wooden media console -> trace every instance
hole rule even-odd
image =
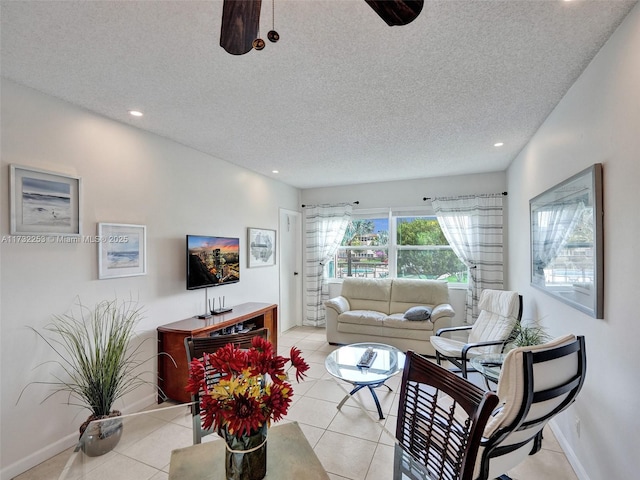
[[[158,343],[158,385],[168,398],[182,402],[191,402],[191,397],[185,390],[188,378],[188,364],[184,341],[185,337],[204,337],[221,332],[242,323],[245,328],[252,324],[254,329],[265,327],[269,330],[269,339],[277,353],[277,305],[273,304],[252,302],[234,306],[231,311],[204,319],[193,317],[163,325],[157,328]],[[159,395],[158,404],[165,400]]]

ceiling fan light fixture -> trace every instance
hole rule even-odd
[[[274,30],[270,30],[267,35],[268,40],[269,40],[274,43],[276,43],[279,39],[280,38],[278,32],[277,32]]]

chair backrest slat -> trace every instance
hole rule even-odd
[[[474,464],[481,440],[482,432],[491,412],[498,402],[498,397],[491,392],[486,392],[467,381],[409,350],[406,359],[400,395],[396,436],[402,448],[417,461],[423,464],[433,478],[448,480],[466,480],[472,478]]]
[[[212,354],[220,348],[230,343],[242,349],[248,349],[251,347],[253,338],[258,336],[268,340],[269,330],[266,328],[259,328],[249,332],[226,335],[222,335],[205,337],[187,337],[184,341],[188,364],[189,365],[193,359],[202,359],[204,353]],[[195,402],[192,408],[193,442],[195,444],[201,443],[202,437],[212,433],[212,431],[202,429],[202,424],[200,416],[200,394],[192,395],[192,401]],[[205,380],[209,388],[218,382],[218,375],[211,371],[210,366],[205,364]]]

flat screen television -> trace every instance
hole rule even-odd
[[[186,240],[187,262],[187,289],[191,290],[240,282],[239,238],[235,238],[211,236],[187,235]]]

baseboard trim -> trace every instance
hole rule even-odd
[[[5,467],[0,470],[0,480],[9,480],[21,474],[47,460],[74,446],[78,439],[77,431],[67,435],[55,442],[42,449],[36,451],[14,463]],[[124,413],[135,413],[156,402],[157,397],[155,393],[139,400],[132,404],[119,409]]]
[[[564,452],[567,459],[579,480],[590,480],[590,478],[576,455],[570,444],[555,421],[556,420],[550,420],[548,424],[560,446]]]

